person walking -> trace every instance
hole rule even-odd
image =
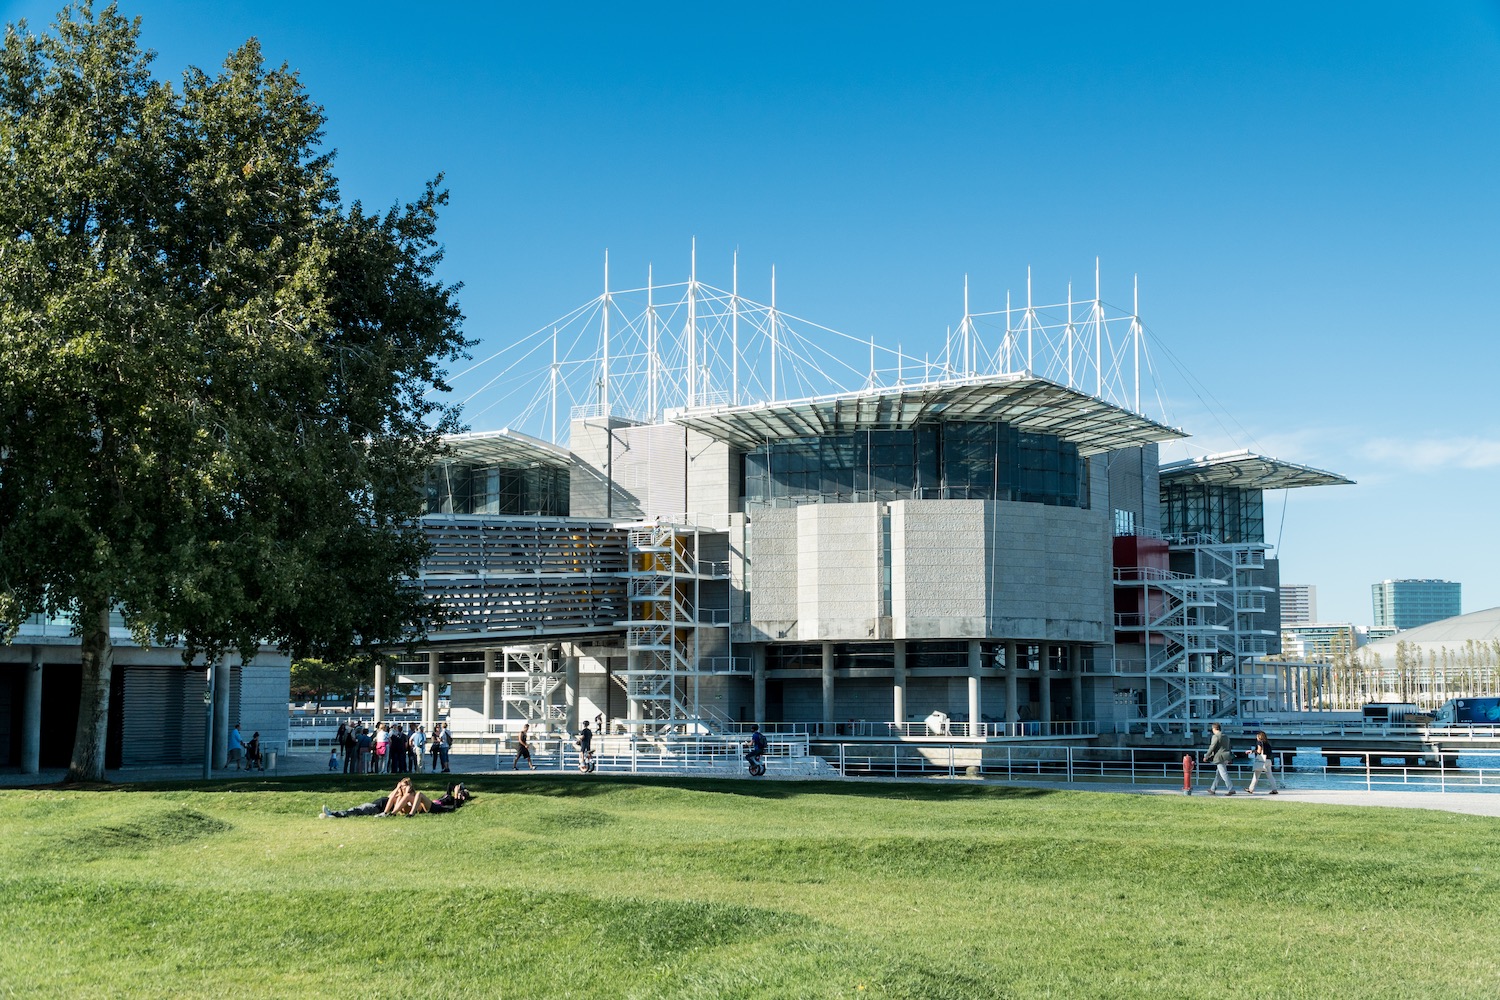
[[[1229,777],[1227,768],[1233,757],[1232,745],[1228,737],[1223,733],[1221,724],[1215,721],[1211,726],[1212,738],[1208,749],[1205,754],[1205,761],[1216,766],[1216,772],[1209,791],[1211,795],[1216,794],[1220,780],[1227,789],[1227,795],[1231,796],[1237,794]]]
[[[244,747],[237,723],[230,728],[227,739],[227,745],[228,753],[227,762],[234,764],[236,770],[240,770],[242,766],[242,758]]]
[[[1255,741],[1249,753],[1252,765],[1252,775],[1247,792],[1254,795],[1259,778],[1264,777],[1270,788],[1268,794],[1273,795],[1278,794],[1278,787],[1274,775],[1274,758],[1267,734],[1263,731],[1257,731]]]
[[[517,749],[513,761],[512,770],[517,769],[520,761],[524,758],[531,770],[535,770],[535,765],[533,761],[529,741],[529,723],[525,723],[517,736]]]

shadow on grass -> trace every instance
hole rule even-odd
[[[1057,795],[1059,790],[986,784],[924,782],[788,781],[668,776],[551,774],[520,777],[493,775],[462,775],[457,773],[438,776],[412,775],[417,788],[430,794],[440,793],[450,781],[462,781],[473,793],[492,795],[516,794],[571,799],[582,799],[612,794],[622,789],[668,789],[767,800],[790,800],[810,795],[868,799],[943,802],[974,800],[1031,800]],[[297,776],[137,782],[108,784],[33,786],[59,790],[127,793],[132,792],[193,791],[211,793],[288,792],[375,798],[391,789],[401,775],[366,775],[319,774]]]

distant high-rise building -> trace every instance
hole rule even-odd
[[[1461,615],[1461,583],[1438,580],[1405,579],[1401,580],[1388,580],[1372,585],[1373,622],[1374,626],[1393,626],[1402,630]]]
[[[1281,621],[1282,625],[1306,624],[1318,621],[1317,612],[1316,587],[1312,585],[1296,584],[1281,584],[1280,589]]]

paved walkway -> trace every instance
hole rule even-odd
[[[1459,792],[1285,788],[1275,797],[1261,793],[1251,796],[1242,790],[1234,797],[1218,796],[1213,799],[1225,808],[1281,808],[1290,803],[1311,802],[1338,806],[1416,808],[1500,818],[1500,792]],[[280,753],[275,770],[248,773],[231,768],[213,771],[213,780],[324,774],[340,777],[341,772],[327,772],[327,754]],[[1012,781],[992,783],[1043,789],[1143,795],[1182,795],[1179,789],[1093,782],[1038,781]],[[202,780],[202,767],[181,766],[137,767],[106,772],[107,780],[117,783]],[[453,754],[449,763],[454,774],[557,774],[554,768],[512,772],[508,766],[496,771],[494,756],[487,754]],[[14,769],[0,770],[0,788],[41,786],[59,783],[65,775],[64,769],[49,769],[35,775],[23,775]],[[889,778],[848,778],[865,783],[945,780],[970,781],[979,779]],[[1211,798],[1203,789],[1194,792],[1194,799]],[[600,771],[597,780],[608,780],[612,773]],[[434,777],[431,771],[423,771],[422,778]]]

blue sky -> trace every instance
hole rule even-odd
[[[412,5],[144,0],[130,4],[166,78],[190,64],[212,67],[247,36],[259,36],[269,61],[290,63],[326,111],[345,196],[381,206],[416,195],[425,179],[443,170],[453,199],[441,230],[478,356],[597,295],[604,248],[623,281],[642,282],[648,261],[671,281],[686,276],[689,239],[698,238],[701,276],[727,286],[730,254],[738,247],[747,294],[762,298],[773,263],[784,309],[918,354],[962,314],[962,277],[969,274],[976,309],[1001,308],[1032,266],[1040,299],[1061,300],[1068,281],[1087,289],[1100,256],[1106,300],[1128,306],[1132,275],[1140,275],[1142,315],[1152,335],[1193,377],[1164,374],[1169,420],[1195,437],[1163,450],[1167,459],[1244,447],[1347,474],[1360,485],[1268,494],[1267,539],[1280,544],[1284,581],[1317,584],[1322,619],[1369,622],[1371,582],[1394,576],[1460,580],[1465,612],[1500,605],[1500,410],[1495,383],[1500,372],[1500,2],[1215,5],[535,4]],[[50,22],[53,4],[0,3],[4,21]]]

